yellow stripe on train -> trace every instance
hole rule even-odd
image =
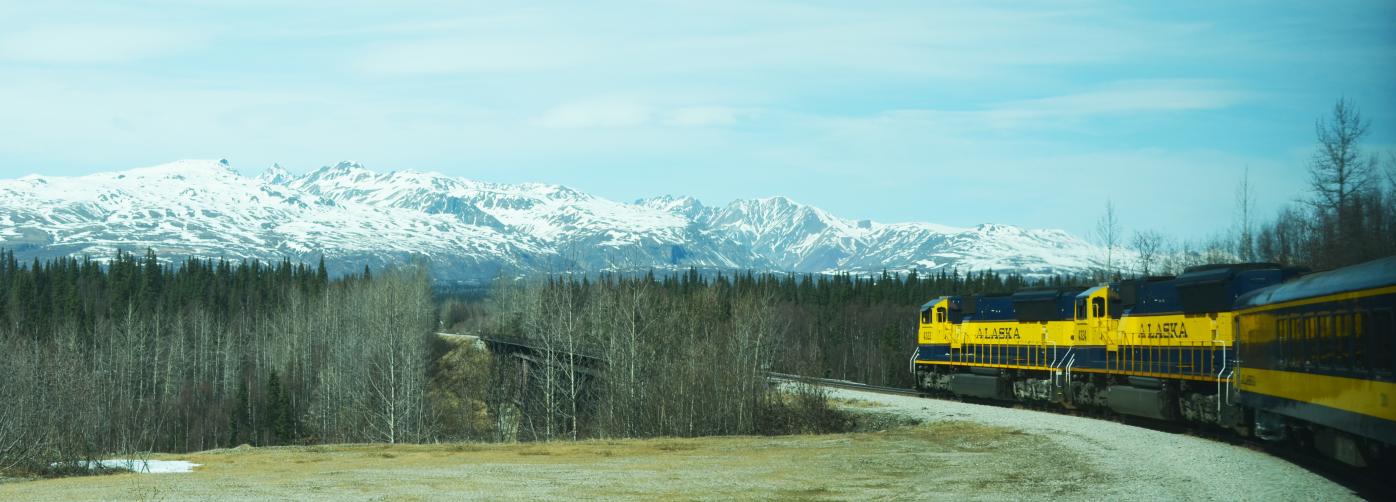
[[[1238,371],[1237,383],[1242,391],[1308,403],[1389,420],[1396,421],[1396,403],[1391,402],[1396,396],[1396,384],[1384,382],[1306,373],[1249,368],[1242,366]]]

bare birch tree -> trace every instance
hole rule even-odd
[[[1097,222],[1095,234],[1099,243],[1104,249],[1105,256],[1101,264],[1102,268],[1099,279],[1108,281],[1116,274],[1115,252],[1122,238],[1120,224],[1117,217],[1115,206],[1112,200],[1107,199],[1105,206],[1105,212]]]
[[[1360,217],[1356,203],[1358,198],[1372,183],[1377,164],[1376,156],[1364,156],[1359,143],[1368,132],[1370,124],[1351,101],[1344,98],[1335,102],[1330,119],[1316,119],[1315,130],[1319,145],[1309,165],[1310,187],[1314,196],[1310,202],[1314,208],[1333,217],[1333,230],[1337,239],[1325,239],[1325,242],[1336,243],[1326,252],[1340,255],[1348,253],[1349,245],[1359,238],[1354,224]]]
[[[1254,189],[1250,181],[1248,165],[1244,170],[1236,191],[1236,198],[1237,236],[1236,253],[1241,260],[1249,262],[1255,260],[1255,246],[1253,214],[1254,210]]]
[[[1133,246],[1138,256],[1139,265],[1142,276],[1147,277],[1151,275],[1154,271],[1154,266],[1159,254],[1162,250],[1164,238],[1159,232],[1152,230],[1136,231],[1133,238]]]

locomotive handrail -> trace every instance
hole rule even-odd
[[[1069,348],[1066,354],[1062,356],[1059,360],[1054,357],[1054,362],[1052,366],[1052,380],[1054,385],[1061,388],[1063,385],[1060,381],[1062,374],[1062,365],[1066,364],[1068,357],[1074,361],[1074,346]],[[1065,383],[1069,384],[1069,380]]]
[[[1218,417],[1221,417],[1223,403],[1222,402],[1222,377],[1227,371],[1229,362],[1226,356],[1226,344],[1220,340],[1213,340],[1221,345],[1222,349],[1222,367],[1217,376],[1217,409]],[[1230,381],[1231,375],[1228,374],[1226,378],[1228,394],[1229,393]],[[1227,396],[1228,403],[1229,405],[1229,396]]]
[[[1065,370],[1065,386],[1069,386],[1071,382],[1071,371],[1074,366],[1075,358],[1075,354],[1070,354],[1070,360],[1067,364]]]

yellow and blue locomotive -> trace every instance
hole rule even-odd
[[[1217,265],[1191,268],[1180,275],[1118,282],[1087,289],[1031,289],[1004,296],[940,297],[922,306],[913,369],[919,389],[973,398],[1108,410],[1124,415],[1214,425],[1272,440],[1299,440],[1349,464],[1360,465],[1388,456],[1396,434],[1396,408],[1392,369],[1392,313],[1396,300],[1396,261],[1394,257],[1340,270],[1304,276],[1272,264]]]

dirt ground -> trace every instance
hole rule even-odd
[[[1327,500],[1351,498],[1351,494],[1319,477],[1259,459],[1261,472],[1253,482],[1271,484],[1262,491],[1231,475],[1224,490],[1187,476],[1186,469],[1201,462],[1236,463],[1260,452],[1208,450],[1196,458],[1180,457],[1181,468],[1159,460],[1157,455],[1134,460],[1149,464],[1145,472],[1115,456],[1139,454],[1088,434],[1095,441],[1081,442],[1082,435],[1054,434],[1053,419],[1080,427],[1079,418],[1024,420],[1020,411],[919,399],[906,400],[839,393],[836,403],[867,415],[862,421],[872,432],[827,435],[564,442],[537,444],[346,445],[307,447],[242,448],[181,455],[155,455],[157,459],[190,461],[203,465],[186,474],[124,474],[0,484],[0,500],[755,500],[915,500],[1124,499]],[[1128,427],[1123,433],[1143,444],[1160,445],[1154,431]],[[912,426],[909,417],[926,422]]]

